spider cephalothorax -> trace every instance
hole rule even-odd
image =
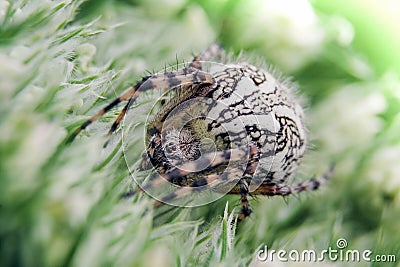
[[[176,71],[157,74],[145,78],[90,119],[73,133],[72,138],[91,123],[120,102],[127,100],[128,102],[112,126],[109,135],[113,132],[141,92],[157,89],[172,90],[172,98],[162,105],[159,111],[147,124],[146,144],[147,148],[140,165],[142,169],[155,168],[160,175],[153,175],[151,181],[141,188],[146,190],[167,182],[181,186],[173,192],[158,199],[157,205],[188,194],[194,191],[212,190],[223,194],[240,194],[242,207],[237,220],[242,220],[252,212],[247,199],[248,195],[286,195],[307,190],[314,190],[331,175],[331,170],[321,178],[309,180],[293,186],[287,185],[288,180],[295,172],[306,148],[306,130],[303,120],[304,115],[291,84],[275,77],[273,73],[246,63],[218,63],[209,61],[217,58],[221,59],[223,52],[217,45],[212,45],[208,50],[193,59],[191,63]],[[129,196],[138,191],[135,190],[124,195]]]

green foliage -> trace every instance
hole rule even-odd
[[[22,1],[0,1],[0,266],[246,266],[255,260],[256,252],[264,245],[274,249],[313,249],[320,251],[330,246],[335,247],[337,238],[346,238],[351,249],[370,249],[376,254],[393,254],[400,260],[400,235],[397,229],[400,217],[400,134],[400,81],[398,75],[388,67],[382,75],[382,65],[365,61],[369,54],[363,54],[352,45],[354,27],[345,18],[323,13],[321,5],[317,14],[306,1],[296,1],[295,13],[272,1],[196,1],[192,0],[160,1],[61,1]],[[71,144],[65,144],[64,139],[86,119],[147,73],[164,69],[165,65],[185,61],[215,41],[236,52],[243,50],[274,64],[298,81],[300,93],[306,99],[313,147],[308,153],[298,179],[323,172],[332,161],[337,163],[334,177],[321,191],[287,199],[258,197],[252,200],[254,214],[246,221],[232,228],[234,209],[239,204],[237,196],[227,196],[206,206],[194,208],[162,207],[153,211],[153,200],[144,194],[122,202],[118,196],[126,190],[131,176],[128,167],[138,159],[143,148],[143,125],[154,99],[152,94],[142,96],[135,107],[135,121],[126,151],[119,131],[104,150],[104,134],[118,113],[117,109],[91,126]]]

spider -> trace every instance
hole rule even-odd
[[[132,87],[89,119],[73,132],[68,141],[72,141],[85,128],[123,101],[128,101],[109,130],[108,135],[112,134],[141,93],[152,90],[160,89],[172,91],[170,100],[162,104],[160,109],[146,126],[146,148],[139,167],[140,171],[155,169],[147,184],[138,189],[129,191],[122,196],[129,197],[139,192],[159,187],[169,182],[176,186],[176,190],[158,199],[153,206],[157,206],[194,193],[209,190],[223,194],[236,194],[240,196],[241,208],[236,220],[240,222],[252,213],[248,198],[251,195],[282,196],[318,189],[332,174],[333,166],[319,178],[312,178],[295,185],[288,185],[288,180],[293,176],[306,149],[306,130],[303,110],[293,90],[291,83],[277,77],[274,72],[258,68],[245,62],[235,63],[214,63],[210,60],[226,61],[224,51],[217,45],[211,45],[207,50],[195,57],[190,63],[175,71],[160,73],[144,77]]]

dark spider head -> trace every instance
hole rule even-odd
[[[167,131],[163,139],[162,146],[165,155],[168,160],[181,162],[186,161],[191,161],[195,160],[199,158],[201,154],[200,150],[201,144],[200,140],[194,135],[190,129],[184,128],[180,130],[174,128]]]
[[[174,128],[172,128],[164,132],[163,137],[160,137],[160,133],[155,133],[150,139],[147,152],[152,164],[159,172],[163,173],[170,169],[177,164],[187,161],[197,160],[201,155],[201,141],[193,134],[191,130],[187,128],[183,128],[179,130]]]

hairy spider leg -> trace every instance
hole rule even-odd
[[[196,180],[190,184],[184,187],[180,187],[179,189],[172,193],[156,201],[153,206],[158,207],[162,205],[171,200],[176,199],[182,198],[192,193],[197,193],[207,190],[205,189],[210,189],[215,185],[212,185],[216,182],[220,183],[222,181],[226,181],[229,177],[230,176],[226,173],[221,173],[223,174],[214,174],[206,175]]]
[[[252,213],[252,210],[250,206],[248,198],[249,194],[249,186],[247,181],[250,181],[256,170],[259,162],[259,153],[257,153],[257,157],[255,154],[253,158],[252,157],[248,163],[246,170],[243,176],[240,180],[236,188],[234,187],[228,194],[233,191],[237,191],[240,195],[241,206],[241,210],[240,213],[237,218],[237,222],[241,221],[247,217]]]
[[[250,194],[255,195],[280,196],[286,196],[290,194],[297,194],[306,191],[312,191],[316,190],[332,176],[335,165],[331,165],[330,169],[320,177],[310,179],[306,181],[290,186],[283,184],[262,184],[253,192]],[[210,188],[212,189],[219,186],[226,181],[232,182],[232,173],[238,173],[242,170],[234,169],[229,172],[225,172],[221,174],[215,174],[207,175],[193,182],[185,187],[183,187],[155,202],[153,207],[157,207],[162,205],[166,202],[177,198],[181,198],[195,192],[200,192]],[[249,186],[247,182],[248,177],[244,176],[243,178],[236,178],[238,184],[227,194],[235,194],[239,193],[241,197],[241,211],[237,217],[237,222],[241,222],[252,213],[248,198],[249,192]],[[157,179],[149,187],[157,186],[166,181],[167,177],[166,177],[163,182]],[[248,167],[245,173],[252,174]],[[183,171],[181,175],[185,175]],[[178,173],[175,174],[179,177]]]
[[[245,178],[241,178],[238,184],[238,185],[240,196],[241,205],[241,209],[240,213],[237,218],[237,222],[239,222],[243,220],[247,217],[252,213],[252,210],[250,206],[248,198],[249,192],[249,187],[247,182]]]
[[[241,160],[248,160],[248,158],[253,158],[257,150],[258,150],[255,145],[251,145],[249,149],[245,148],[237,148],[224,151],[220,151],[208,153],[203,155],[195,161],[187,161],[173,168],[166,173],[162,174],[155,172],[150,177],[150,181],[145,185],[135,190],[128,191],[128,192],[122,195],[122,198],[127,198],[132,196],[140,192],[145,191],[149,189],[154,188],[172,181],[174,179],[179,179],[179,181],[184,181],[188,175],[202,172],[203,170],[202,166],[207,166],[207,168],[215,168],[222,165],[227,164],[230,162],[237,162]]]
[[[221,192],[221,189],[226,188],[226,186],[233,186],[238,187],[247,186],[247,182],[243,179],[235,176],[242,175],[243,170],[236,168],[232,168],[231,170],[218,174],[212,174],[206,175],[196,180],[190,184],[180,188],[174,192],[158,200],[154,203],[154,207],[158,207],[173,199],[181,198],[189,195],[192,193],[199,193],[208,189],[211,189],[215,192]],[[246,217],[250,215],[251,211],[250,206],[249,207],[246,192],[246,194],[243,194],[242,207],[241,213],[238,216],[238,221],[242,220]],[[244,206],[250,210],[248,213],[244,211]],[[248,188],[244,190],[248,193]],[[243,204],[247,201],[247,205]]]
[[[212,59],[216,57],[220,57],[224,55],[224,50],[217,44],[211,44],[206,50],[200,54],[194,57],[192,61],[189,66],[200,70],[202,69],[202,66],[201,61],[207,61]]]
[[[312,191],[316,190],[329,179],[333,175],[334,167],[333,163],[328,170],[321,176],[316,178],[312,178],[294,185],[277,184],[273,183],[266,184],[262,184],[251,193],[252,195],[281,196],[287,196],[287,195],[300,193],[306,191]]]
[[[308,180],[301,182],[295,185],[277,184],[273,183],[263,184],[259,185],[250,195],[284,196],[292,194],[297,194],[306,191],[312,191],[316,190],[323,184],[333,175],[334,165],[331,165],[328,171],[320,177],[316,178],[312,178]],[[246,178],[242,178],[239,182],[237,187],[233,188],[228,194],[241,194],[241,203],[242,207],[241,212],[238,216],[237,219],[238,222],[242,221],[252,213],[252,210],[249,204],[248,198],[250,190]]]
[[[129,108],[139,96],[141,92],[158,89],[164,89],[173,88],[182,85],[209,84],[213,84],[214,81],[211,75],[195,68],[191,67],[188,67],[181,70],[173,72],[168,72],[145,77],[130,89],[117,98],[104,108],[85,122],[70,135],[67,139],[67,143],[72,142],[78,134],[92,123],[101,117],[111,109],[120,103],[127,100],[129,101],[128,103],[121,112],[113,124],[108,134],[112,134],[116,129],[124,116],[128,112]]]
[[[217,192],[221,192],[221,191],[229,193],[235,192],[235,194],[239,193],[241,202],[241,210],[237,218],[237,222],[242,221],[252,213],[248,198],[249,192],[249,187],[247,181],[255,173],[258,163],[257,156],[259,153],[257,146],[252,145],[249,157],[250,159],[244,172],[240,169],[234,168],[228,171],[218,174],[207,175],[193,182],[185,187],[183,187],[155,202],[154,207],[157,207],[170,200],[184,197],[192,193],[197,193],[210,188]],[[223,184],[228,181],[231,187],[233,181],[234,185],[231,191],[226,192],[226,185]],[[235,178],[238,174],[242,176],[241,178]]]
[[[225,186],[229,186],[235,188],[233,191],[239,191],[241,198],[241,210],[237,218],[237,222],[241,221],[250,215],[252,211],[248,201],[249,187],[246,180],[251,179],[251,175],[255,172],[258,162],[255,157],[258,153],[258,149],[255,145],[251,147],[250,156],[249,154],[250,160],[245,171],[238,168],[234,168],[219,174],[210,174],[200,178],[190,184],[180,188],[174,192],[162,198],[154,203],[154,207],[158,207],[171,200],[181,198],[193,193],[198,193],[208,189],[211,189],[216,192],[220,192],[229,193]],[[233,153],[232,151],[230,160],[239,160],[244,158],[239,154],[243,154],[243,150]],[[224,159],[213,162],[210,167],[215,168],[224,163]],[[177,169],[179,171],[174,176],[181,178],[184,178],[186,174]],[[157,178],[149,187],[159,186],[160,182]],[[172,175],[167,174],[168,178],[172,179]]]

